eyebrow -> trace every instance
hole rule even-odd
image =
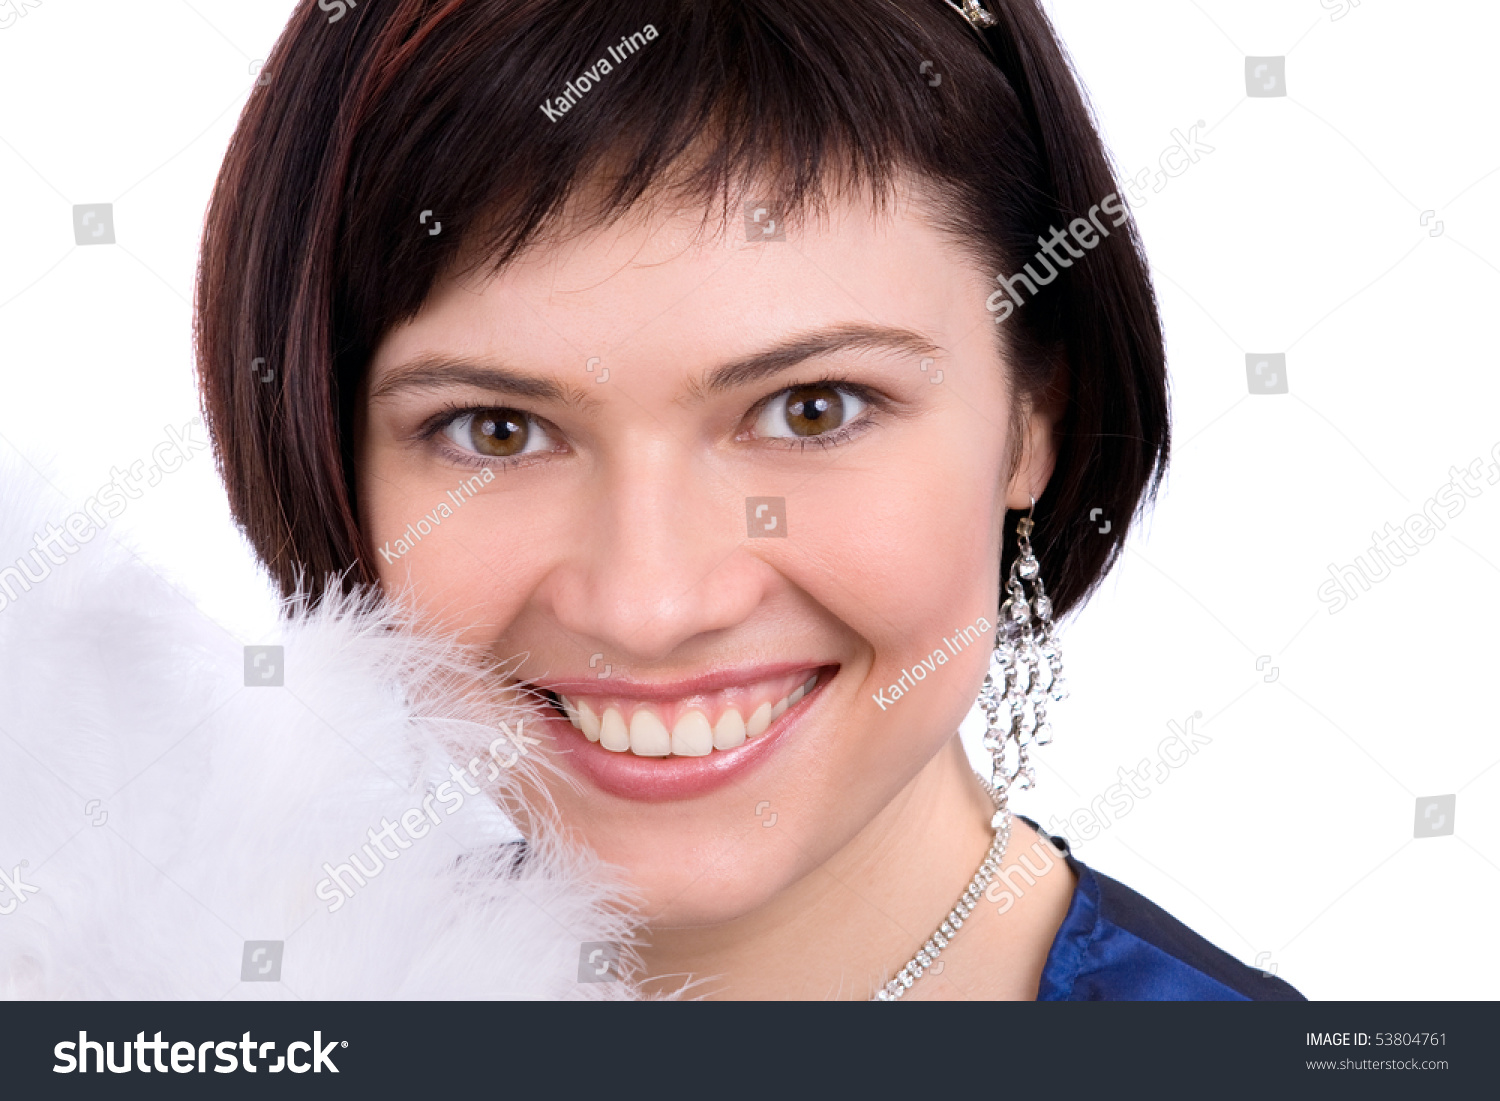
[[[531,400],[564,404],[580,402],[581,395],[548,378],[533,375],[499,364],[482,362],[441,354],[425,354],[394,368],[380,384],[371,390],[370,402],[379,402],[403,390],[427,390],[462,385]]]
[[[783,372],[806,361],[840,351],[873,350],[917,356],[938,354],[943,350],[930,339],[910,329],[865,323],[847,323],[795,334],[774,345],[713,369],[701,381],[695,380],[689,388],[696,398],[731,391]],[[577,405],[590,400],[585,391],[498,363],[477,361],[441,354],[424,354],[394,369],[371,393],[371,402],[384,400],[397,391],[436,389],[460,384],[535,401]]]
[[[773,346],[717,368],[707,375],[700,388],[703,394],[719,393],[741,387],[779,373],[805,361],[839,351],[860,350],[887,351],[917,356],[940,353],[941,349],[927,337],[909,329],[863,323],[849,323],[797,334]]]

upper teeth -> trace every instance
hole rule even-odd
[[[602,717],[586,700],[559,696],[561,705],[570,722],[592,741],[613,752],[629,751],[638,756],[704,756],[716,749],[732,749],[765,732],[773,721],[798,702],[817,684],[817,674],[813,674],[807,681],[776,701],[760,700],[746,718],[742,713],[749,703],[727,704],[714,721],[700,707],[682,711],[669,730],[659,712],[649,704],[638,704],[627,722],[622,706],[611,704],[603,707]]]

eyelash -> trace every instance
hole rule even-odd
[[[556,427],[534,414],[518,408],[488,404],[479,405],[448,402],[437,412],[425,420],[412,434],[412,438],[430,444],[460,418],[502,408],[509,408],[524,415],[543,427],[550,434],[557,432]],[[485,458],[462,450],[449,443],[443,447],[447,457],[458,464],[476,469],[511,470],[532,464],[555,452],[550,450],[517,456]]]
[[[814,381],[785,386],[755,404],[745,418],[753,422],[771,403],[798,389],[826,388],[842,391],[862,400],[868,406],[853,421],[829,432],[807,437],[765,437],[758,441],[772,446],[801,451],[813,446],[822,449],[840,446],[872,427],[876,416],[888,410],[891,404],[887,396],[869,387],[840,376],[827,376]]]
[[[842,445],[872,426],[876,416],[888,410],[892,402],[885,394],[841,376],[828,376],[814,381],[784,386],[753,405],[744,418],[752,423],[771,403],[795,390],[821,387],[843,391],[864,401],[867,407],[850,423],[818,436],[790,438],[765,436],[759,442],[788,449],[805,450],[809,445],[824,449]],[[494,405],[459,404],[450,402],[421,424],[413,434],[414,438],[429,443],[442,434],[461,417],[500,408]],[[514,457],[484,458],[451,447],[449,456],[460,464],[477,468],[515,469],[542,459],[549,451]],[[525,409],[504,407],[513,408],[541,425],[545,431],[555,432],[555,426]]]

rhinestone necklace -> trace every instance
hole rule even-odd
[[[963,925],[984,891],[999,869],[1010,838],[1011,816],[1005,794],[998,792],[986,778],[975,773],[997,808],[992,821],[996,831],[985,857],[964,893],[938,928],[901,971],[869,1000],[875,1001],[898,1001],[930,967]]]

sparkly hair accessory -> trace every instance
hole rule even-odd
[[[998,21],[992,14],[988,12],[979,0],[963,0],[959,3],[955,3],[951,0],[943,0],[947,5],[959,14],[975,29],[982,32],[985,28],[997,25]]]

